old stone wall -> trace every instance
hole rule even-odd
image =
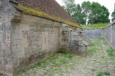
[[[13,72],[12,60],[12,56],[11,45],[10,46],[11,40],[11,19],[15,16],[13,15],[15,11],[15,9],[9,4],[8,0],[0,0],[0,72],[7,73]],[[9,76],[11,75],[10,73]]]
[[[60,48],[62,48],[66,49],[70,52],[78,53],[80,54],[87,51],[87,40],[85,41],[86,38],[82,35],[81,29],[78,29],[74,27],[71,27],[68,25],[57,22],[43,18],[25,14],[22,12],[14,8],[13,5],[8,2],[8,0],[1,0],[0,3],[0,72],[1,72],[8,75],[9,76],[13,76],[17,74],[17,72],[21,71],[26,68],[37,63],[38,62],[44,59],[58,51],[60,51]],[[85,54],[86,56],[86,53]]]
[[[110,46],[114,49],[115,49],[115,23],[114,21],[111,25],[110,23],[110,26],[106,27],[104,31],[104,38]]]
[[[60,48],[63,48],[67,50],[69,52],[79,55],[86,56],[87,54],[87,47],[90,43],[90,41],[85,35],[84,36],[82,31],[84,30],[77,28],[68,28],[66,24],[63,24],[62,27],[62,31],[63,29],[62,34],[63,34],[62,41],[62,45],[61,43],[62,47]]]
[[[12,65],[15,65],[14,68],[15,69],[19,70],[22,69],[28,65],[34,64],[40,60],[41,60],[51,55],[59,50],[59,44],[60,44],[59,42],[60,38],[59,34],[60,30],[60,23],[55,22],[45,19],[37,17],[27,15],[23,15],[20,23],[12,26],[12,47],[11,45],[12,49],[14,58],[13,62],[15,63]],[[21,69],[20,67],[21,65]]]

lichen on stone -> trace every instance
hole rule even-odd
[[[68,21],[54,16],[51,16],[43,12],[30,8],[27,7],[22,5],[23,4],[18,3],[19,7],[22,9],[25,14],[27,14],[37,16],[42,17],[53,20],[58,22],[63,23],[70,25],[74,27],[82,28],[79,24],[71,22]]]

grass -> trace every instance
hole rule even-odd
[[[99,76],[110,75],[110,72],[106,72],[98,71],[96,76]]]
[[[87,64],[88,65],[84,64],[87,66],[89,66],[91,64],[91,65],[93,64],[93,68],[95,69],[95,75],[98,76],[110,75],[110,73],[112,74],[111,70],[107,69],[107,70],[102,69],[102,66],[101,68],[101,63],[103,63],[102,65],[105,65],[106,61],[108,61],[112,58],[107,58],[103,57],[108,55],[103,55],[106,54],[102,51],[106,49],[101,49],[106,46],[109,48],[110,48],[109,46],[104,39],[95,39],[97,40],[93,40],[92,39],[91,44],[88,49],[89,56],[85,57],[78,56],[74,54],[68,53],[65,51],[63,51],[56,53],[55,54],[40,62],[39,62],[35,65],[31,67],[30,67],[23,72],[20,72],[18,76],[32,76],[40,74],[39,76],[69,76],[69,73],[70,75],[72,71],[76,69],[76,67],[78,68],[78,66],[81,66],[79,65],[83,66],[85,61]],[[98,69],[101,69],[104,71],[98,71]],[[90,69],[86,68],[88,69],[83,71],[87,71],[86,72]],[[79,69],[83,69],[83,67],[79,67],[80,68]],[[91,61],[95,63],[91,63],[90,63],[91,60],[93,60]],[[89,61],[86,60],[89,58]],[[92,58],[95,57],[97,58]],[[108,66],[108,63],[107,64]],[[109,71],[111,72],[108,72]]]
[[[97,76],[104,76],[104,73],[102,71],[98,71],[100,72],[97,72]]]
[[[0,73],[0,76],[6,76],[2,73]]]
[[[108,55],[111,56],[115,57],[115,50],[111,48],[108,50],[107,51]]]
[[[40,76],[44,75],[43,76],[47,75],[50,76],[56,76],[53,74],[57,74],[57,72],[60,76],[64,76],[62,75],[65,74],[66,72],[66,74],[70,72],[68,71],[74,69],[75,64],[80,64],[81,59],[80,61],[79,56],[74,55],[76,54],[67,53],[66,51],[61,51],[63,52],[59,52],[53,55],[42,61],[37,63],[37,64],[33,66],[28,68],[29,69],[24,70],[24,72],[20,72],[18,76],[25,76],[27,74],[28,70],[34,70],[37,68],[38,69],[42,71],[44,73]],[[74,61],[76,60],[73,58],[78,58],[78,61]],[[37,72],[33,71],[33,74],[37,74],[35,73]]]
[[[88,54],[91,55],[95,54],[96,52],[97,49],[98,51],[98,47],[101,46],[100,42],[103,41],[104,43],[104,39],[94,39],[96,40],[92,40],[89,48],[88,49]]]
[[[86,25],[82,25],[82,28],[100,28],[105,27],[109,24],[107,23],[98,23],[98,24]]]

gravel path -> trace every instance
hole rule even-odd
[[[75,70],[69,75],[72,76],[98,76],[96,75],[100,72],[108,72],[111,74],[109,75],[103,75],[106,76],[115,76],[115,57],[112,57],[108,56],[107,51],[110,47],[108,46],[107,45],[102,39],[99,44],[95,45],[96,53],[91,56],[87,56],[87,58],[85,58],[83,62],[79,65],[77,66],[76,64],[76,70]]]

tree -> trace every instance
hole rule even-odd
[[[81,24],[84,24],[85,22],[83,18],[84,14],[82,13],[82,9],[80,5],[78,3],[77,6],[74,2],[74,0],[64,0],[65,5],[64,8],[77,22]]]
[[[112,21],[115,21],[115,11],[113,12],[112,13]]]
[[[86,26],[89,22],[90,16],[92,12],[91,8],[91,4],[88,0],[87,2],[83,2],[82,5],[82,9],[84,14],[86,15],[84,17],[85,21]]]
[[[65,8],[68,13],[78,22],[81,24],[86,24],[86,25],[90,23],[90,24],[101,23],[105,23],[109,22],[109,13],[108,9],[104,6],[103,6],[96,2],[92,2],[92,3],[88,1],[83,2],[81,5],[77,4],[74,3],[74,0],[64,0],[65,4],[64,8]]]
[[[64,0],[65,5],[64,8],[64,10],[65,8],[67,12],[72,16],[74,14],[76,5],[74,2],[74,0]]]
[[[75,14],[73,16],[74,19],[81,24],[85,24],[85,18],[84,20],[85,14],[82,10],[81,6],[78,4],[76,5]]]
[[[98,3],[97,2],[93,2],[91,8],[92,6],[92,14],[90,16],[90,20],[91,22],[89,23],[105,23],[109,22],[109,13],[108,9],[104,6],[102,6]]]

